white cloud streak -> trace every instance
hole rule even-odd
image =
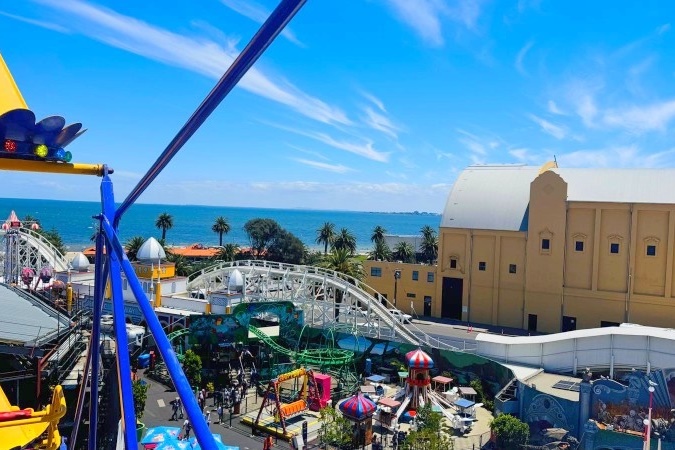
[[[221,3],[230,9],[260,24],[262,24],[269,17],[270,13],[266,8],[251,0],[221,0]],[[303,43],[299,41],[294,32],[288,27],[287,25],[281,33],[281,35],[289,41],[301,47],[306,47]]]
[[[387,116],[376,111],[370,107],[365,107],[364,112],[366,115],[364,122],[369,126],[374,129],[383,132],[396,140],[398,136],[398,129],[391,121]]]
[[[354,170],[346,166],[339,164],[331,164],[323,162],[315,161],[299,158],[291,158],[295,161],[304,165],[317,169],[331,172],[336,173],[345,173]]]
[[[237,56],[234,40],[225,48],[212,41],[180,35],[131,17],[120,14],[106,8],[94,6],[78,0],[37,0],[39,3],[70,14],[69,25],[75,30],[91,38],[120,49],[160,62],[189,70],[216,79],[220,78]],[[324,102],[302,91],[288,82],[274,80],[256,68],[251,68],[240,82],[238,86],[254,94],[287,106],[305,116],[320,122],[330,124],[350,124],[351,122],[343,111]]]
[[[603,116],[603,122],[609,126],[621,128],[636,134],[641,134],[652,131],[665,131],[669,123],[675,116],[675,99],[642,106],[634,106],[623,108],[608,109]]]
[[[19,21],[47,29],[62,33],[69,33],[69,30],[65,27],[53,23],[42,21],[37,20],[15,15],[0,11],[0,15]]]
[[[549,100],[547,104],[548,111],[553,114],[560,115],[566,115],[566,113],[558,107],[558,105],[553,100]]]
[[[521,75],[525,76],[529,76],[528,72],[525,69],[523,65],[524,58],[533,46],[535,41],[529,41],[521,48],[516,57],[515,64],[516,69]]]
[[[542,131],[560,140],[565,138],[567,136],[567,132],[564,127],[554,124],[540,117],[530,114],[527,116],[541,127]]]

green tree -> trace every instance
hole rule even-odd
[[[414,262],[415,250],[409,242],[401,241],[395,246],[394,251],[394,257],[398,260],[404,263],[410,263]]]
[[[270,244],[267,251],[267,260],[292,264],[303,264],[307,253],[307,250],[302,241],[290,232],[282,228],[276,235]]]
[[[141,236],[134,236],[127,241],[124,245],[127,256],[130,261],[137,261],[137,255],[138,251],[145,241],[145,239]]]
[[[132,383],[132,392],[134,403],[134,407],[135,415],[138,422],[143,416],[146,403],[147,399],[147,393],[149,386],[144,380],[134,380]]]
[[[333,248],[338,250],[345,249],[348,251],[350,256],[356,252],[357,245],[355,236],[346,228],[342,228],[339,234],[337,234],[334,240],[333,244]]]
[[[398,446],[399,450],[450,450],[454,449],[454,443],[444,432],[440,432],[439,429],[433,430],[426,429],[409,432],[403,443]]]
[[[200,356],[195,353],[191,350],[187,350],[183,356],[183,360],[182,364],[185,375],[190,385],[194,389],[200,387],[201,383],[201,376],[202,362]]]
[[[529,437],[529,426],[517,418],[507,414],[501,414],[491,422],[490,427],[496,438],[496,445],[499,450],[519,450],[521,446],[527,444]]]
[[[173,222],[173,218],[169,213],[163,212],[165,213],[160,214],[157,219],[155,223],[155,227],[162,230],[162,234],[161,239],[163,243],[166,238],[166,231],[172,228],[174,224]]]
[[[442,417],[443,417],[441,413],[433,411],[432,407],[430,402],[426,402],[424,406],[418,408],[415,421],[418,425],[418,430],[426,430],[437,431],[441,429]]]
[[[384,242],[384,235],[386,234],[387,230],[378,224],[373,230],[373,234],[371,236],[371,240],[375,245],[379,242]]]
[[[359,280],[362,280],[364,276],[363,268],[360,262],[351,257],[349,251],[346,249],[333,249],[333,250],[320,265],[321,267],[338,272],[349,277]]]
[[[272,241],[281,230],[280,225],[275,221],[271,219],[256,218],[250,220],[244,225],[244,229],[248,236],[252,250],[252,255],[254,259],[258,259],[261,255],[267,251],[267,248]]]
[[[430,226],[426,225],[420,230],[422,234],[421,252],[424,260],[430,264],[437,259],[438,251],[438,239],[434,230]]]
[[[316,243],[324,245],[324,255],[327,255],[328,246],[330,245],[332,246],[335,239],[335,225],[329,222],[325,222],[323,226],[317,230],[317,234]]]
[[[372,260],[378,260],[387,261],[391,259],[392,253],[387,244],[383,241],[376,241],[373,250],[369,254],[369,258]]]
[[[234,261],[236,256],[239,251],[239,244],[229,243],[221,247],[219,251],[215,256],[216,260],[226,261],[231,262],[229,261]]]
[[[167,256],[166,260],[174,264],[175,270],[176,275],[181,276],[187,276],[194,272],[195,270],[188,260],[182,255],[175,254],[170,251],[165,251]]]
[[[219,216],[215,221],[211,228],[213,232],[217,233],[219,236],[219,244],[222,248],[223,244],[223,235],[229,233],[231,228],[229,223],[227,219],[221,216]]]
[[[54,227],[50,230],[46,230],[40,229],[36,231],[40,234],[48,241],[63,255],[67,254],[67,250],[58,231]]]
[[[343,416],[337,413],[333,407],[325,407],[320,410],[320,420],[321,426],[319,430],[319,439],[321,444],[328,445],[345,450],[353,448],[352,437],[353,439],[352,428],[352,424]]]

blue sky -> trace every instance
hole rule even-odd
[[[534,0],[505,1],[397,0],[310,1],[139,201],[157,203],[382,211],[441,211],[456,175],[473,163],[525,163],[538,166],[555,157],[563,167],[671,167],[675,159],[673,120],[675,116],[675,31],[671,27],[675,4],[663,1],[619,2],[608,8],[605,2]],[[220,0],[143,2],[135,1],[32,0],[0,3],[0,49],[35,116],[63,115],[68,122],[83,122],[88,131],[69,147],[76,162],[103,162],[113,167],[116,194],[119,201],[129,192],[205,96],[275,5],[275,1]],[[4,173],[2,197],[98,200],[98,180],[88,177]]]

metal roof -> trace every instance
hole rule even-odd
[[[448,198],[441,220],[441,227],[495,230],[527,231],[528,209],[530,194],[530,184],[538,175],[540,168],[531,166],[519,165],[474,165],[467,168],[459,175]]]
[[[70,321],[67,316],[58,312],[37,299],[19,289],[0,284],[0,309],[2,313],[0,320],[0,342],[19,345],[38,346],[54,338],[60,329],[63,333],[69,329]]]
[[[675,204],[675,169],[595,169],[573,168],[555,168],[551,170],[559,174],[568,185],[568,201],[630,203],[665,204]]]

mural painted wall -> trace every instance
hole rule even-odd
[[[540,392],[536,389],[524,384],[522,387],[522,402],[524,410],[521,419],[536,429],[553,428],[563,428],[569,431],[573,435],[577,436],[578,423],[579,419],[579,402],[569,400]]]

